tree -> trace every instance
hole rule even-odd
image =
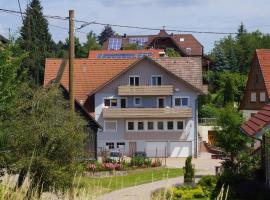
[[[106,25],[103,30],[98,37],[98,40],[100,45],[104,45],[102,44],[109,38],[115,35],[115,33],[111,27],[110,25]]]
[[[166,51],[166,55],[169,57],[180,57],[179,53],[177,52],[172,48],[167,48]]]
[[[248,141],[249,141],[247,137],[243,134],[241,133],[239,128],[242,122],[243,122],[241,114],[237,110],[232,104],[229,104],[224,108],[219,109],[217,120],[216,137],[216,145],[221,148],[224,152],[226,156],[230,158],[231,163],[234,163],[238,157],[239,153],[247,148]]]
[[[90,31],[87,35],[87,40],[83,45],[84,52],[88,55],[89,51],[94,50],[100,50],[101,48],[102,47],[98,44],[97,39],[97,37],[95,33],[92,31]]]
[[[83,151],[83,142],[85,135],[84,131],[86,123],[77,113],[71,115],[68,108],[68,101],[64,99],[63,95],[58,88],[53,87],[48,89],[38,88],[32,88],[23,83],[19,89],[19,97],[14,107],[13,112],[9,119],[2,123],[1,130],[7,137],[7,150],[4,157],[6,165],[5,168],[10,172],[19,173],[18,187],[20,186],[27,172],[30,174],[31,182],[31,188],[35,187],[40,191],[48,191],[52,186],[56,189],[64,189],[71,186],[75,173],[75,159],[79,157]]]
[[[238,29],[237,34],[237,38],[239,38],[245,34],[247,33],[247,31],[243,23],[242,21]]]
[[[31,80],[37,84],[43,84],[43,79],[45,62],[45,58],[50,56],[53,49],[54,43],[48,29],[48,23],[42,12],[42,8],[39,0],[32,0],[26,9],[26,14],[23,21],[23,25],[21,28],[19,41],[22,49],[23,49],[29,52],[28,58],[24,60],[23,66],[28,69],[29,75]]]
[[[142,48],[136,43],[130,43],[128,44],[127,44],[123,46],[123,50],[137,50]]]

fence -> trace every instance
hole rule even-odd
[[[204,126],[215,126],[217,121],[217,119],[215,118],[199,118],[198,121],[199,125]]]

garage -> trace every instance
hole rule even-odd
[[[146,142],[146,151],[147,157],[163,157],[165,156],[165,152],[167,147],[167,142]]]
[[[191,155],[191,142],[170,142],[170,157],[187,157]]]

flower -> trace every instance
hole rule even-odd
[[[86,166],[87,170],[92,171],[94,171],[96,169],[96,165],[91,163]]]

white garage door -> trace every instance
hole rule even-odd
[[[146,151],[147,157],[164,157],[165,155],[165,151],[167,150],[165,150],[167,146],[167,142],[147,142],[146,145]]]
[[[191,142],[170,142],[170,157],[189,157],[187,156],[191,155]]]

